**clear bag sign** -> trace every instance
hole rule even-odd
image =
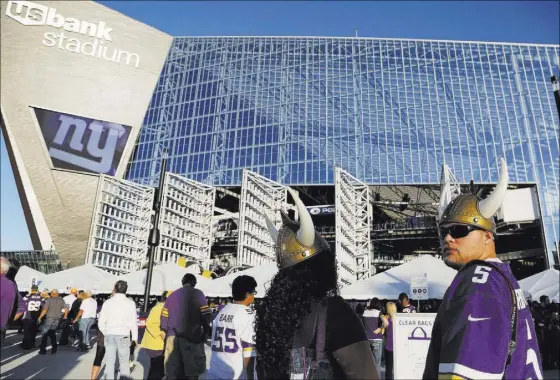
[[[433,324],[437,313],[398,313],[393,324],[394,366],[394,379],[421,379],[424,371],[426,359],[429,347]]]

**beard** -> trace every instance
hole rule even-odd
[[[443,260],[445,264],[449,267],[458,271],[462,269],[464,265],[462,264],[451,260],[449,255],[445,253],[444,252],[444,256]]]

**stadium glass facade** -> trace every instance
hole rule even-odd
[[[559,238],[559,121],[549,77],[560,71],[559,46],[500,43],[376,39],[366,38],[280,37],[177,37],[174,41],[147,113],[134,156],[129,165],[127,179],[154,186],[158,179],[162,147],[170,152],[169,170],[195,180],[219,186],[240,185],[243,169],[247,168],[280,183],[294,185],[333,184],[336,164],[367,184],[439,184],[442,163],[448,163],[459,182],[494,183],[498,176],[497,158],[505,157],[509,165],[510,183],[537,183],[548,253],[556,251]]]

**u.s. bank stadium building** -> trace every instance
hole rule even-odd
[[[280,209],[295,215],[285,186],[295,189],[309,209],[317,230],[336,248],[341,282],[350,283],[422,255],[440,255],[437,229],[438,205],[442,188],[486,196],[497,182],[499,157],[507,160],[510,183],[506,199],[496,218],[498,257],[511,263],[515,273],[525,276],[558,264],[559,232],[559,122],[550,77],[560,71],[559,46],[509,43],[332,37],[172,37],[94,2],[2,2],[2,128],[35,250],[55,250],[63,265],[92,264],[118,274],[140,269],[147,262],[148,236],[164,151],[168,153],[160,221],[161,243],[154,254],[156,263],[188,261],[219,274],[274,261],[273,245],[264,221],[264,212],[280,224]]]

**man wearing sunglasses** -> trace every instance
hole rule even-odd
[[[445,294],[434,324],[423,379],[542,379],[542,366],[533,321],[522,292],[508,265],[498,259],[496,253],[496,227],[493,217],[503,202],[508,184],[508,175],[506,163],[502,158],[500,177],[495,189],[486,199],[480,199],[474,194],[461,194],[447,205],[440,216],[439,231],[444,261],[449,266],[459,271]]]

